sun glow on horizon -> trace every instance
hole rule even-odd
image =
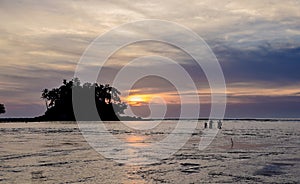
[[[140,106],[145,103],[148,103],[150,98],[149,95],[132,95],[128,96],[126,100],[129,105],[134,106]]]

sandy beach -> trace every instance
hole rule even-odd
[[[30,123],[0,123],[0,183],[129,183],[300,183],[299,173],[300,169],[300,123],[295,121],[278,121],[274,122],[250,121],[225,121],[222,130],[218,132],[212,143],[204,150],[198,150],[199,141],[203,133],[203,121],[199,121],[198,126],[191,138],[180,150],[170,157],[149,165],[129,165],[116,162],[112,159],[107,159],[93,149],[85,140],[76,123],[58,122]],[[163,137],[168,133],[169,129],[165,126],[144,132],[131,130],[121,131],[122,127],[113,122],[109,125],[114,128],[113,134],[121,140],[136,146],[154,141]],[[176,123],[171,121],[162,122],[169,126]]]

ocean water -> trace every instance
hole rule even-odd
[[[120,122],[106,122],[102,128],[97,127],[99,122],[88,123],[84,122],[80,124],[65,122],[23,123],[0,123],[0,183],[300,183],[300,121],[236,121],[224,121],[221,131],[204,129],[204,121],[184,121],[179,130],[177,121],[166,121],[128,122],[124,124]],[[199,146],[208,137],[207,147]],[[171,142],[163,141],[171,137]]]

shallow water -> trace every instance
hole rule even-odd
[[[163,140],[171,134],[176,125],[176,121],[164,121],[156,127],[149,130],[136,130],[128,127],[118,122],[109,122],[105,123],[107,131],[102,134],[108,133],[120,141],[127,143],[131,149],[121,147],[117,149],[108,149],[116,145],[111,140],[99,140],[101,154],[96,151],[87,142],[76,123],[57,122],[35,123],[6,123],[0,124],[0,183],[300,183],[300,160],[300,122],[292,122],[288,121],[276,122],[244,121],[225,121],[222,128],[207,148],[203,150],[198,149],[202,137],[206,135],[207,130],[203,130],[204,121],[199,121],[189,140],[181,149],[170,156],[161,160],[157,159],[158,152],[143,153],[143,149],[155,142]],[[127,154],[119,160],[115,160],[115,156],[122,151]],[[155,162],[146,165],[141,163],[150,158],[155,158]],[[130,122],[134,128],[137,122]],[[187,128],[192,122],[186,121]],[[112,146],[105,149],[105,144]],[[155,124],[156,122],[146,122]],[[97,128],[92,131],[97,132]],[[137,163],[139,165],[131,165]]]

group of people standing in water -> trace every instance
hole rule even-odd
[[[213,123],[215,123],[211,120],[209,120],[209,121],[204,123],[204,128],[206,129],[207,128],[212,129],[213,127]],[[220,129],[222,129],[222,121],[220,120],[218,120],[217,124],[217,128]]]

